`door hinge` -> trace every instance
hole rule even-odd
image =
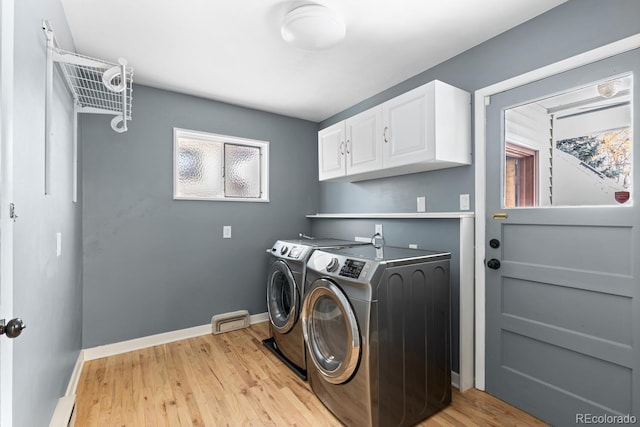
[[[16,213],[15,205],[14,203],[10,203],[9,210],[9,217],[15,222],[18,217],[18,216]]]

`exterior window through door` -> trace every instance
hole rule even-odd
[[[538,155],[537,151],[511,143],[506,143],[505,186],[505,207],[509,208],[516,207],[532,207],[537,205],[537,159]]]

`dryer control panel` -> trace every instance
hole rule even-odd
[[[365,261],[350,259],[346,259],[339,273],[340,276],[352,278],[358,279],[366,263]]]

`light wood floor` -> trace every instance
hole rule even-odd
[[[77,427],[140,426],[336,426],[341,425],[313,394],[308,385],[296,376],[261,344],[268,333],[267,323],[260,323],[250,328],[218,335],[208,335],[96,360],[85,363],[77,390],[76,423]],[[419,425],[425,426],[544,426],[542,422],[478,390],[461,393],[454,389],[452,405]]]

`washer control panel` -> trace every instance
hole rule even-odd
[[[362,271],[366,264],[365,261],[350,259],[346,259],[339,273],[340,276],[352,278],[358,279]]]
[[[287,242],[277,241],[270,250],[269,252],[278,257],[283,258],[295,260],[303,260],[307,255],[310,248],[303,245],[297,245]]]

